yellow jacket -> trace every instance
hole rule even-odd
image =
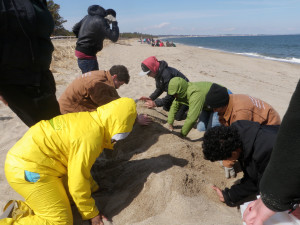
[[[70,193],[79,211],[84,219],[89,219],[95,217],[99,212],[91,195],[91,189],[95,182],[92,178],[90,171],[93,164],[104,148],[113,148],[113,144],[111,144],[111,137],[118,133],[130,132],[136,119],[136,106],[134,100],[127,98],[121,98],[97,108],[98,111],[73,113],[58,116],[50,120],[41,121],[29,129],[26,133],[10,150],[7,155],[6,163],[14,167],[42,174],[60,177],[66,175],[68,176],[68,184]]]

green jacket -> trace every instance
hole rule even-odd
[[[168,94],[173,96],[176,95],[175,99],[172,104],[170,110],[168,114],[168,123],[172,125],[174,121],[175,116],[181,105],[181,104],[189,105],[189,110],[184,124],[181,131],[182,135],[186,136],[192,128],[197,120],[204,106],[205,99],[208,92],[212,84],[211,82],[188,82],[183,79],[179,77],[171,78],[168,88]]]

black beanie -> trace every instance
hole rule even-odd
[[[115,10],[111,9],[107,9],[106,11],[106,15],[113,15],[111,16],[116,17],[116,13]]]
[[[227,105],[229,101],[229,95],[227,89],[227,88],[221,86],[215,83],[213,83],[211,87],[206,96],[205,105],[210,108],[217,108],[222,107]]]

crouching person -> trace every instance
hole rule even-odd
[[[127,98],[120,98],[98,108],[93,112],[84,112],[67,114],[55,117],[49,120],[44,120],[31,127],[26,133],[9,151],[5,163],[5,172],[8,182],[14,190],[24,197],[25,202],[21,202],[22,207],[30,210],[33,212],[16,218],[5,218],[0,220],[0,224],[28,224],[32,225],[49,224],[66,224],[73,225],[73,218],[70,204],[67,194],[67,188],[71,195],[81,215],[84,220],[90,220],[91,224],[102,225],[104,216],[97,208],[94,200],[91,196],[91,193],[97,190],[98,186],[91,176],[90,170],[96,159],[100,155],[104,148],[113,149],[114,142],[126,138],[131,131],[137,115],[136,110],[136,106],[134,100]],[[68,187],[65,187],[62,180],[67,176],[68,178]]]
[[[262,125],[256,122],[244,120],[234,122],[230,127],[222,126],[214,127],[205,132],[202,146],[205,159],[212,161],[212,162],[222,160],[229,166],[232,166],[238,160],[244,175],[239,184],[235,184],[229,188],[222,190],[215,186],[212,187],[216,192],[221,202],[225,202],[229,206],[236,206],[242,203],[243,199],[259,193],[259,186],[260,180],[269,161],[279,128],[279,125]]]

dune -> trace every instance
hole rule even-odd
[[[239,173],[236,179],[226,179],[223,170],[218,163],[212,163],[203,159],[201,138],[204,134],[193,128],[185,140],[178,136],[182,122],[175,122],[175,132],[169,132],[164,126],[167,119],[167,113],[161,109],[146,109],[141,101],[137,101],[137,109],[139,113],[145,113],[153,118],[153,123],[148,126],[135,125],[133,130],[128,138],[116,144],[113,151],[105,150],[97,160],[92,169],[93,178],[99,183],[100,190],[94,194],[98,208],[113,222],[107,224],[137,225],[160,224],[182,224],[186,225],[199,224],[211,225],[216,224],[234,225],[242,224],[242,219],[238,207],[231,208],[220,202],[212,188],[213,183],[221,188],[229,187],[241,177],[243,173]],[[119,64],[125,65],[128,69],[131,77],[128,85],[124,85],[118,90],[119,96],[137,99],[142,96],[149,96],[155,88],[155,83],[152,78],[139,76],[140,64],[145,58],[154,55],[160,60],[165,60],[170,66],[179,70],[192,81],[209,81],[221,84],[235,93],[247,94],[264,100],[269,103],[283,116],[288,106],[289,101],[299,79],[299,73],[300,65],[254,58],[177,44],[177,47],[152,47],[146,44],[142,44],[135,40],[121,40],[116,43],[106,42],[104,49],[98,55],[98,59],[100,70],[108,70],[111,66]],[[6,153],[28,129],[12,111],[0,102],[0,202],[0,210],[9,199],[22,199],[7,183],[4,173],[4,165]],[[59,97],[71,81],[80,74],[74,54],[75,40],[53,40],[55,50],[51,67],[57,83],[57,96]],[[73,206],[74,218],[74,224],[89,224],[81,220],[75,206]]]

